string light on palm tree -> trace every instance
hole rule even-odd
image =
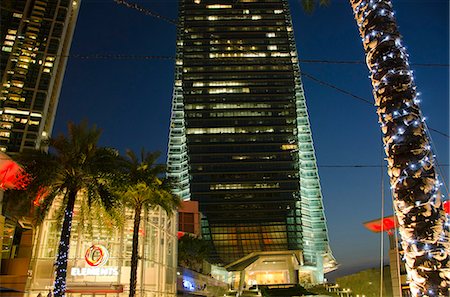
[[[350,0],[360,32],[366,55],[366,61],[370,71],[376,105],[388,162],[388,169],[394,201],[394,206],[398,222],[411,292],[413,296],[448,296],[450,281],[450,254],[448,218],[443,209],[440,188],[441,184],[435,166],[435,157],[432,151],[426,125],[419,106],[421,94],[416,91],[413,73],[409,64],[407,51],[403,44],[397,27],[391,2],[382,0]]]

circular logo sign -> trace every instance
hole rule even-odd
[[[85,259],[88,264],[95,267],[98,266],[102,266],[107,262],[109,258],[109,254],[107,248],[101,245],[92,245],[92,246],[88,248],[85,254]]]

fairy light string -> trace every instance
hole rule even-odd
[[[397,27],[391,2],[383,0],[350,0],[359,29],[366,54],[366,62],[370,71],[374,96],[382,132],[388,164],[388,170],[402,245],[412,296],[448,296],[450,284],[450,250],[448,217],[443,210],[439,179],[435,165],[435,160],[425,126],[425,119],[422,115],[419,107],[420,95],[416,90],[413,73],[408,60],[408,55]]]
[[[61,234],[57,257],[55,264],[55,273],[54,290],[53,292],[55,297],[60,297],[65,296],[66,288],[66,284],[67,268],[70,242],[72,222],[73,212],[75,201],[76,194],[70,193],[69,194],[67,205],[64,213],[64,217]]]

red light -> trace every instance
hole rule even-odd
[[[364,223],[364,226],[371,231],[374,232],[378,233],[383,231],[384,232],[392,232],[392,230],[396,228],[395,220],[394,216],[389,216],[391,217],[386,217],[382,219],[375,220],[368,222]]]
[[[178,231],[177,235],[178,239],[179,239],[185,235],[185,232],[179,231]]]
[[[12,189],[23,189],[27,187],[30,181],[30,176],[25,172],[23,168],[21,167],[15,162],[9,158],[6,154],[0,153],[0,186],[3,190]]]

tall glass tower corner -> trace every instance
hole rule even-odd
[[[0,9],[0,40],[1,44],[0,59],[0,73],[1,77],[0,96],[0,151],[13,154],[27,150],[39,149],[42,141],[50,137],[53,126],[69,52],[78,14],[81,0],[11,0],[2,2],[2,9]]]
[[[230,0],[181,0],[179,6],[179,22],[177,38],[177,50],[168,157],[168,174],[177,181],[176,193],[186,200],[196,200],[203,215],[202,226],[203,237],[211,242],[215,260],[227,265],[252,253],[284,251],[301,251],[303,268],[315,271],[316,279],[320,280],[325,272],[335,269],[336,263],[330,249],[319,178],[304,93],[301,80],[292,22],[287,0],[242,1]]]

